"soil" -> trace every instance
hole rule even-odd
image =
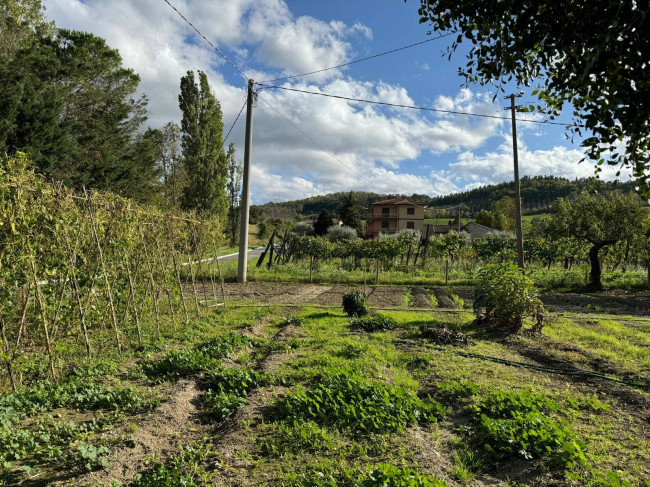
[[[109,460],[111,465],[106,469],[90,473],[76,479],[68,479],[64,481],[51,483],[52,486],[62,486],[111,485],[112,480],[122,483],[130,482],[136,474],[146,468],[145,460],[154,456],[161,460],[172,456],[184,445],[201,439],[206,432],[206,428],[197,423],[195,419],[198,413],[197,403],[200,392],[195,381],[190,379],[179,382],[167,401],[151,413],[129,418],[128,423],[105,434],[104,440],[117,441],[124,437],[131,440],[114,449]]]
[[[288,388],[281,386],[271,386],[252,391],[247,397],[247,403],[234,416],[230,418],[213,433],[215,439],[214,444],[216,449],[219,453],[218,463],[214,464],[214,473],[216,477],[213,481],[213,485],[230,486],[267,485],[256,481],[253,485],[251,471],[257,465],[253,457],[261,445],[255,444],[251,435],[247,434],[248,428],[253,429],[264,422],[270,408],[277,398],[285,393]],[[275,372],[291,357],[291,353],[277,352],[272,352],[259,363],[260,369],[267,372]],[[276,341],[285,342],[303,335],[302,331],[294,325],[289,325],[282,328],[271,338]],[[252,328],[256,336],[268,336],[265,332],[269,324],[266,320],[262,320]]]
[[[323,285],[301,284],[284,284],[260,282],[252,282],[244,284],[230,283],[224,284],[227,300],[248,300],[253,302],[269,304],[311,304],[325,306],[340,306],[343,294],[353,290],[362,289],[364,285]],[[540,296],[545,306],[549,311],[557,313],[589,313],[600,314],[604,313],[647,317],[650,313],[650,292],[629,292],[617,291],[598,293],[544,293]],[[414,287],[382,285],[383,286],[367,286],[369,306],[387,308],[391,307],[404,308],[404,293],[410,288],[414,301],[414,308],[430,308],[432,304],[423,302],[427,294],[435,294],[441,308],[454,309],[455,305],[441,287],[413,286]],[[473,289],[465,287],[455,287],[452,291],[465,301],[465,307],[471,308]],[[201,293],[201,285],[197,289]],[[192,293],[190,285],[188,292]]]
[[[420,287],[411,287],[410,289],[413,301],[413,307],[418,308],[433,308],[433,304],[429,293],[426,288]]]

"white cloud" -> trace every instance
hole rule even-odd
[[[494,184],[513,180],[513,160],[512,137],[508,135],[503,135],[503,143],[499,146],[497,151],[490,151],[483,155],[477,155],[470,151],[465,151],[458,155],[456,162],[449,164],[449,169],[441,172],[444,177],[450,178],[467,190],[489,184]],[[549,149],[529,150],[521,138],[518,138],[518,154],[520,175],[534,176],[553,175],[569,179],[593,177],[595,166],[588,161],[580,162],[585,157],[581,151],[560,146],[555,146]],[[599,177],[605,180],[612,180],[617,179],[617,168],[612,166],[604,166]],[[627,179],[631,176],[630,171],[622,171],[619,179]]]
[[[252,187],[252,198],[255,203],[354,189],[382,192],[444,194],[468,186],[511,179],[511,153],[506,140],[500,149],[481,156],[474,153],[505,126],[502,120],[391,108],[277,90],[263,90],[261,96],[352,170],[343,167],[260,101],[255,109]],[[126,64],[142,76],[141,90],[149,96],[152,126],[160,126],[170,120],[179,120],[178,97],[180,77],[188,70],[204,70],[223,109],[226,131],[245,102],[245,80],[236,77],[231,67],[160,0],[93,0],[48,0],[47,13],[62,27],[89,31],[105,38],[110,46],[119,49]],[[322,20],[307,16],[295,17],[283,0],[173,0],[174,4],[214,43],[230,55],[247,74],[258,81],[278,77],[278,71],[288,74],[319,69],[351,60],[374,34],[363,24],[348,25],[337,20]],[[417,104],[404,86],[383,82],[360,81],[345,75],[345,71],[331,70],[319,76],[296,80],[290,85],[297,88],[406,105]],[[522,174],[591,175],[587,164],[568,170],[567,162],[581,159],[579,152],[557,147],[547,151],[529,151],[521,147]],[[438,109],[504,115],[488,95],[462,89],[454,96],[439,96],[431,106]],[[424,154],[459,153],[454,163],[444,170],[428,173],[415,161]],[[240,158],[243,154],[243,115],[229,140],[236,142]]]

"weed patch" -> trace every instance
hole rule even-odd
[[[438,479],[421,475],[417,472],[407,467],[400,468],[390,464],[379,464],[368,476],[368,477],[358,485],[361,487],[380,487],[389,486],[412,487],[448,487],[448,484]]]
[[[299,390],[278,402],[276,406],[277,417],[290,421],[313,421],[320,425],[333,426],[355,435],[366,434],[383,434],[402,431],[410,424],[428,424],[434,422],[444,414],[444,409],[440,404],[434,401],[427,403],[420,400],[414,392],[404,388],[399,388],[380,382],[368,381],[355,372],[337,371],[323,374],[318,378],[312,389],[306,390]]]
[[[168,463],[156,463],[149,472],[137,475],[133,481],[126,485],[114,484],[114,487],[174,487],[178,486],[191,487],[201,487],[211,485],[211,481],[214,475],[206,471],[202,464],[218,455],[211,444],[193,444],[185,447]]]
[[[395,322],[389,318],[378,315],[367,317],[352,320],[351,324],[351,328],[361,330],[369,333],[381,331],[386,331],[394,329],[396,326]]]

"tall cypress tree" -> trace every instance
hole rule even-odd
[[[182,136],[182,145],[187,176],[187,185],[184,189],[181,204],[184,209],[195,209],[201,214],[219,216],[224,222],[228,205],[225,188],[227,172],[227,158],[222,149],[223,125],[220,104],[211,91],[206,74],[198,70],[198,84],[192,71],[188,71],[187,75],[181,78],[179,102],[183,116],[181,124]]]

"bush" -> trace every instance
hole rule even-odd
[[[365,296],[361,291],[352,291],[354,292],[344,293],[342,301],[342,306],[345,313],[350,317],[359,317],[367,315],[369,312],[368,306],[366,305]]]
[[[310,236],[314,234],[314,227],[312,222],[300,222],[295,225],[292,232],[300,236]]]
[[[338,242],[343,241],[354,240],[358,238],[356,230],[354,228],[347,226],[335,226],[328,227],[327,232],[327,238],[332,242]]]
[[[351,327],[354,329],[359,329],[370,333],[380,331],[385,331],[394,329],[396,325],[390,318],[385,317],[377,315],[378,316],[367,317],[356,319],[351,322]]]
[[[532,280],[524,274],[523,270],[511,263],[500,264],[487,265],[478,271],[475,291],[474,312],[478,320],[484,320],[488,325],[512,332],[517,332],[522,328],[523,319],[527,316],[537,319],[536,331],[541,331],[543,315],[543,306],[539,299]]]

